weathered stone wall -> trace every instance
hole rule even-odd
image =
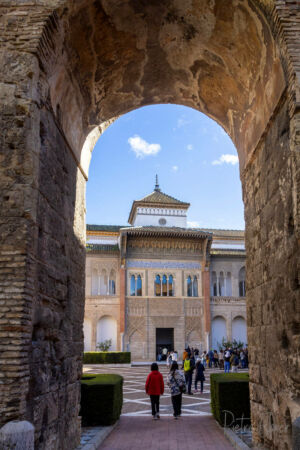
[[[33,11],[28,5],[13,9],[10,2],[1,2],[2,45],[0,55],[1,95],[1,138],[0,168],[1,198],[0,207],[1,251],[0,347],[1,351],[0,370],[1,383],[0,396],[0,420],[1,424],[13,419],[26,419],[35,425],[35,448],[69,448],[79,442],[80,428],[78,420],[79,406],[79,380],[81,373],[82,329],[84,298],[85,256],[85,220],[84,216],[85,196],[85,180],[71,152],[50,106],[47,85],[36,50],[48,11],[40,8]]]
[[[83,336],[82,327],[84,311],[85,279],[84,212],[85,202],[85,181],[74,160],[50,112],[42,110],[40,117],[40,137],[41,141],[37,206],[35,270],[33,281],[35,301],[33,306],[32,339],[29,355],[30,375],[27,409],[27,418],[35,423],[36,448],[68,448],[69,442],[78,442],[80,431],[78,420],[79,410],[79,380],[81,376],[81,356],[83,349]]]
[[[253,424],[254,437],[268,448],[291,449],[291,421],[300,415],[299,396],[300,381],[299,360],[300,317],[299,296],[300,289],[298,260],[299,256],[299,232],[296,228],[297,218],[294,192],[297,188],[294,168],[295,158],[299,157],[290,145],[291,130],[286,100],[274,116],[264,140],[257,149],[254,158],[245,171],[243,181],[243,191],[245,206],[247,262],[246,268],[247,278],[247,309],[251,389],[251,412]]]

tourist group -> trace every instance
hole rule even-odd
[[[248,349],[241,350],[228,348],[219,352],[210,350],[209,352],[204,351],[200,357],[199,350],[187,347],[183,353],[182,364],[183,373],[179,368],[177,360],[178,356],[177,351],[165,352],[167,365],[170,369],[167,378],[167,384],[170,389],[171,397],[173,408],[173,415],[176,420],[181,416],[182,394],[187,391],[187,395],[193,395],[192,389],[193,375],[195,371],[194,385],[196,394],[199,381],[200,385],[200,393],[203,394],[203,387],[205,379],[204,372],[206,367],[224,369],[225,373],[229,373],[230,369],[234,372],[237,372],[238,368],[247,368],[248,364]],[[152,416],[154,420],[160,419],[159,409],[160,397],[164,392],[164,382],[163,377],[158,368],[158,365],[155,361],[151,366],[151,371],[148,376],[146,381],[145,388],[146,393],[151,397]]]

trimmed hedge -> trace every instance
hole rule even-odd
[[[119,419],[121,413],[123,402],[123,377],[115,374],[83,374],[81,382],[81,405],[80,414],[82,417],[82,425],[85,426],[112,425]]]
[[[85,352],[83,358],[83,364],[120,364],[131,363],[131,353],[129,352]]]
[[[249,385],[249,373],[223,373],[221,374],[211,374],[210,377],[211,399],[211,408],[214,418],[218,421],[221,426],[241,426],[241,420],[236,420],[244,417],[243,424],[245,425],[250,423],[250,408]],[[225,411],[229,411],[226,414]]]

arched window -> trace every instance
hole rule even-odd
[[[130,279],[130,296],[135,296],[135,277],[133,274]]]
[[[242,267],[239,272],[239,295],[240,297],[244,297],[246,294],[246,286],[245,275],[246,277],[245,271],[245,267]]]
[[[142,280],[140,275],[138,275],[136,283],[136,295],[138,296],[142,296]]]
[[[99,282],[98,273],[97,269],[93,269],[92,272],[92,282],[91,291],[91,295],[98,295],[99,292],[98,291]]]
[[[217,278],[216,273],[214,270],[212,273],[212,281],[211,292],[213,296],[217,296],[218,294]]]
[[[190,276],[187,279],[187,296],[192,297],[192,280]]]
[[[109,294],[111,295],[115,295],[116,293],[116,283],[115,278],[116,280],[115,272],[113,269],[110,273],[109,282]]]
[[[107,295],[108,291],[107,280],[107,274],[105,269],[103,269],[101,273],[100,282],[100,294],[103,295]]]
[[[156,275],[155,282],[155,295],[157,296],[161,296],[161,280],[160,275]]]
[[[167,283],[167,279],[166,275],[163,275],[162,280],[162,294],[163,296],[167,296],[168,294]]]
[[[226,296],[232,296],[232,287],[231,274],[229,271],[226,275],[226,283],[225,281],[226,287]]]
[[[196,276],[194,276],[193,283],[193,297],[198,297],[198,281]]]
[[[169,275],[168,286],[168,295],[170,296],[174,296],[174,289],[173,276],[171,275]]]
[[[220,272],[219,279],[219,294],[220,296],[224,296],[225,294],[225,290],[224,277],[224,273],[222,272]]]

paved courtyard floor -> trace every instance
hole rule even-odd
[[[91,373],[116,373],[124,376],[124,385],[123,390],[124,398],[123,403],[122,416],[129,416],[140,417],[151,416],[150,400],[148,395],[145,392],[145,383],[147,375],[150,371],[150,367],[140,366],[121,368],[104,367],[90,366],[85,366],[84,371]],[[192,396],[185,394],[183,395],[182,412],[182,416],[204,416],[211,415],[210,406],[210,374],[213,370],[205,370],[206,381],[204,383],[204,394],[196,393]],[[171,401],[169,388],[165,385],[165,393],[160,399],[160,412],[162,417],[166,417],[173,416],[173,411]],[[168,370],[166,366],[160,366],[159,369],[163,376],[166,384]],[[201,386],[198,382],[198,388]]]
[[[107,438],[98,450],[202,450],[233,450],[232,446],[227,440],[222,431],[211,416],[203,416],[183,417],[178,420],[174,420],[171,416],[163,417],[159,420],[153,421],[151,417],[139,417],[121,416],[120,420],[117,426]]]
[[[221,372],[217,369],[206,369],[205,373],[206,379],[204,383],[204,393],[195,392],[193,387],[194,396],[183,394],[182,417],[178,420],[174,420],[169,388],[165,385],[165,392],[160,401],[160,420],[153,421],[151,415],[150,399],[145,393],[145,381],[151,367],[139,366],[121,368],[115,367],[101,367],[86,365],[83,371],[89,373],[116,373],[124,376],[124,400],[121,418],[116,428],[106,439],[99,450],[193,450],[201,449],[206,450],[228,450],[233,448],[224,435],[222,430],[213,419],[210,409],[210,373]],[[166,381],[168,370],[166,366],[160,366],[159,369]]]

